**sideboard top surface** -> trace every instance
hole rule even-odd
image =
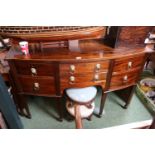
[[[135,55],[141,53],[152,52],[152,50],[139,47],[125,47],[112,48],[103,44],[103,42],[96,40],[85,40],[83,41],[79,41],[79,45],[78,47],[68,48],[44,48],[42,52],[38,51],[34,51],[36,52],[32,54],[31,51],[30,52],[31,54],[27,55],[23,55],[19,47],[12,49],[10,51],[6,57],[7,60],[12,59],[23,60],[27,61],[28,60],[32,60],[57,61],[66,61],[68,62],[73,61],[77,61],[94,60],[102,60],[120,58],[122,57]]]

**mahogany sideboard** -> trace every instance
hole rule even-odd
[[[126,103],[124,107],[127,108],[133,93],[134,87],[138,80],[146,59],[147,57],[147,52],[144,48],[128,47],[121,47],[113,49],[96,40],[86,40],[80,43],[78,49],[60,48],[46,48],[40,51],[39,50],[29,54],[30,55],[23,55],[18,47],[10,50],[7,58],[10,68],[10,76],[12,88],[13,96],[16,103],[18,111],[20,114],[30,118],[31,116],[28,106],[25,99],[25,95],[45,96],[52,97],[56,97],[60,99],[64,93],[64,90],[67,88],[95,86],[100,86],[102,89],[102,94],[99,113],[98,112],[98,116],[101,116],[103,111],[106,98],[108,92],[129,88],[130,92],[126,94]],[[62,118],[62,114],[60,110],[60,118]],[[61,102],[59,105],[61,106]]]

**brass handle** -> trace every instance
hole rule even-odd
[[[127,82],[128,78],[128,76],[126,74],[123,78],[123,82]]]
[[[70,65],[70,71],[73,72],[75,71],[75,65]]]
[[[70,76],[70,81],[73,82],[75,81],[75,77],[74,76]]]
[[[32,75],[37,75],[37,72],[36,68],[32,67],[31,70]]]
[[[130,62],[132,61],[128,62],[128,68],[131,68],[132,66],[132,62]]]
[[[101,67],[101,65],[100,64],[96,64],[96,68],[98,71]]]
[[[40,89],[39,84],[40,83],[34,83],[33,88],[36,92],[37,91]]]
[[[99,75],[97,74],[95,74],[94,79],[95,81],[99,80]]]

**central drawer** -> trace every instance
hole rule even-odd
[[[25,61],[15,61],[15,65],[17,69],[17,73],[23,75],[41,76],[53,76],[55,73],[55,67],[53,63],[47,63],[49,62],[43,63],[43,62],[27,61],[29,62]]]
[[[60,73],[61,75],[67,73],[73,74],[80,73],[96,72],[107,72],[109,65],[109,61],[100,61],[96,62],[90,62],[78,63],[74,63],[60,64]]]
[[[55,84],[54,77],[38,77],[40,78],[36,77],[20,76],[18,76],[22,90],[22,93],[28,94],[47,95],[54,95],[56,92],[55,88]]]
[[[103,85],[101,86],[105,87],[106,79],[107,74],[103,72],[99,73],[95,73],[97,74],[92,73],[82,74],[76,74],[72,75],[68,74],[64,75],[61,75],[60,81],[60,85],[62,91],[63,90],[66,88],[85,87],[95,85]]]

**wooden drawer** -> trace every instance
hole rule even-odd
[[[137,68],[137,69],[142,67],[144,61],[145,55],[146,54],[140,54],[142,55],[138,55],[133,57],[127,58],[123,58],[115,60],[115,66],[114,64],[113,74],[115,74],[126,71],[130,71]]]
[[[31,61],[33,62],[28,61],[30,62],[24,61],[15,61],[15,65],[17,69],[18,74],[25,75],[40,76],[50,76],[54,75],[54,71],[55,69],[54,64],[50,63],[35,62]]]
[[[134,70],[133,70],[129,72],[125,72],[120,74],[113,75],[111,79],[110,86],[110,90],[116,90],[122,88],[124,88],[128,86],[134,85],[137,81],[139,76],[140,70],[138,69]]]
[[[54,78],[52,77],[45,78],[43,77],[36,78],[36,77],[20,76],[19,75],[19,79],[22,89],[23,93],[28,94],[43,95],[54,95],[56,93],[55,86]]]
[[[103,85],[101,86],[105,87],[106,79],[106,77],[107,73],[106,75],[103,71],[102,73],[95,73],[79,74],[69,75],[71,74],[61,76],[60,83],[61,90],[66,89],[64,88],[79,87],[85,87],[93,85]]]
[[[74,74],[78,73],[82,73],[97,72],[107,72],[109,65],[109,61],[100,61],[98,62],[92,62],[78,63],[74,63],[60,64],[60,73],[61,75],[67,73],[73,74],[76,73]]]

